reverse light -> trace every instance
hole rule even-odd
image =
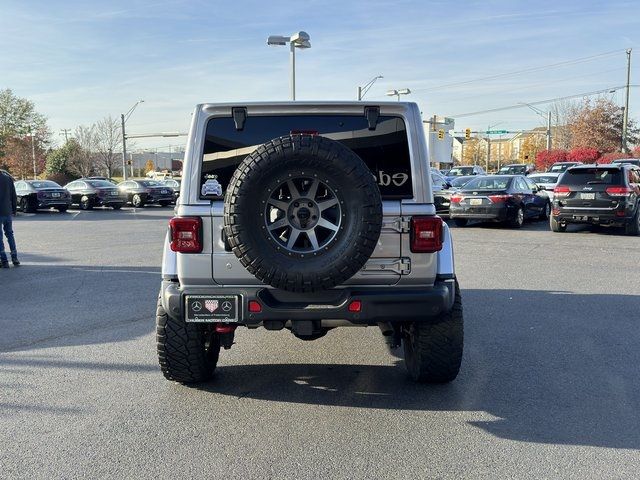
[[[567,186],[560,185],[555,187],[553,191],[555,197],[567,197],[571,193],[571,189]]]
[[[627,187],[608,187],[606,188],[606,192],[609,196],[616,197],[625,197],[629,195],[633,192],[633,190]]]
[[[200,253],[202,250],[202,219],[199,217],[173,217],[169,222],[171,242],[170,246],[172,251],[182,253]]]
[[[443,230],[442,219],[438,216],[427,216],[429,217],[414,216],[411,219],[410,251],[414,253],[433,253],[442,250],[442,234]]]

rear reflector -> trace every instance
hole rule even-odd
[[[633,190],[627,187],[608,187],[606,188],[606,192],[609,196],[618,197],[624,197],[630,195],[633,191]]]
[[[571,193],[571,189],[567,186],[559,185],[561,186],[556,186],[553,191],[554,191],[554,196],[557,197],[565,197],[569,195]]]
[[[362,304],[360,300],[352,300],[348,307],[348,311],[351,312],[356,313],[361,312],[362,306]]]
[[[199,217],[174,217],[169,222],[171,241],[170,247],[172,251],[182,253],[200,253],[202,250],[202,219]]]
[[[410,248],[412,253],[433,253],[442,250],[442,238],[443,232],[442,219],[438,216],[433,216],[425,217],[415,216],[411,218],[411,235]]]
[[[249,312],[254,313],[258,313],[262,312],[262,308],[261,304],[258,301],[254,300],[250,300],[248,304],[248,308]]]

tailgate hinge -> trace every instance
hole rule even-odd
[[[410,233],[410,217],[396,217],[394,218],[383,218],[382,225],[382,229],[391,229],[397,232],[402,233]]]
[[[404,275],[411,273],[411,263],[410,258],[402,257],[403,258],[389,259],[371,259],[362,267],[361,271],[365,274],[378,274],[382,272],[386,272]]]

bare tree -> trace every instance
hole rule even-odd
[[[571,126],[577,114],[578,106],[575,101],[565,100],[555,102],[551,107],[552,119],[553,126],[552,128],[553,148],[558,149],[570,149],[572,145],[572,137]]]
[[[105,170],[108,177],[111,177],[119,161],[119,157],[117,152],[121,151],[122,145],[122,139],[120,125],[118,121],[112,117],[108,116],[99,121],[95,124],[97,161],[98,165]]]
[[[69,159],[69,166],[71,171],[76,174],[83,177],[91,175],[95,169],[96,161],[96,139],[95,124],[89,127],[85,126],[78,126],[74,132],[74,140],[77,145]]]

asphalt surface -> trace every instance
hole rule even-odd
[[[625,237],[618,231],[572,228],[565,234],[552,234],[544,223],[532,223],[519,230],[479,225],[453,229],[465,316],[465,351],[461,373],[455,382],[442,386],[414,385],[407,377],[401,360],[387,351],[376,328],[342,328],[315,342],[301,342],[287,332],[240,331],[232,350],[223,351],[215,379],[194,389],[165,381],[158,370],[155,351],[154,318],[163,236],[171,210],[151,207],[141,210],[47,213],[17,217],[14,226],[23,262],[20,268],[0,271],[0,478],[324,478],[637,478],[640,461],[640,295],[640,238]]]

